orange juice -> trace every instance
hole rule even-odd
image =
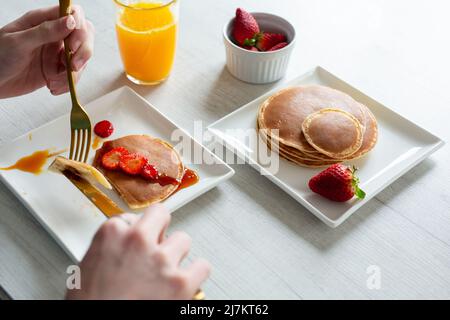
[[[176,13],[174,9],[173,4],[177,5],[176,1],[165,4],[157,2],[140,2],[130,4],[121,8],[117,19],[116,28],[117,35],[121,56],[127,76],[133,81],[140,84],[155,84],[164,80],[169,76],[174,60],[176,47],[178,23]]]

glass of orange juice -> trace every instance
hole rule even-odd
[[[179,0],[157,0],[153,1],[125,0],[114,0],[117,6],[116,31],[120,53],[123,62],[126,75],[134,83],[145,85],[152,85],[160,83],[168,77],[173,66],[175,55],[177,39],[179,7]]]

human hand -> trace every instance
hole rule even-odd
[[[191,299],[204,281],[208,278],[210,270],[210,264],[202,259],[197,259],[185,268],[181,268],[180,264],[190,251],[191,239],[185,232],[175,232],[165,239],[165,233],[170,221],[170,215],[164,207],[158,204],[148,208],[143,216],[132,214],[123,214],[122,218],[114,217],[105,222],[95,236],[91,246],[80,265],[81,275],[81,289],[72,289],[67,292],[67,299]]]
[[[6,98],[26,94],[44,86],[48,88],[53,95],[58,95],[68,91],[68,84],[65,64],[63,40],[67,38],[70,49],[73,53],[72,64],[75,82],[77,81],[91,56],[93,52],[94,28],[91,22],[85,19],[83,9],[79,6],[73,5],[71,15],[59,19],[59,6],[30,11],[18,19],[0,29],[0,98]]]

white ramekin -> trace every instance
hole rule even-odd
[[[285,19],[275,15],[266,13],[252,13],[260,27],[261,31],[281,33],[285,34],[289,44],[285,47],[279,50],[270,52],[257,52],[244,49],[235,44],[232,40],[232,33],[234,22],[234,18],[224,27],[223,32],[226,54],[226,61],[227,67],[230,73],[237,78],[245,82],[256,84],[262,84],[274,82],[282,78],[286,72],[291,53],[294,47],[296,38],[296,33],[294,27]]]

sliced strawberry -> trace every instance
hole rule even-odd
[[[261,34],[257,35],[256,42],[256,47],[261,51],[267,51],[274,47],[275,46],[283,42],[286,42],[286,36],[282,34],[274,33],[259,33]]]
[[[124,148],[120,147],[116,148],[115,148],[108,152],[103,155],[102,160],[102,165],[105,169],[112,170],[116,170],[119,166],[120,158],[124,155],[128,154],[128,150]]]
[[[236,11],[236,14],[233,31],[233,36],[236,42],[242,47],[246,41],[251,41],[256,34],[260,32],[259,26],[257,22],[253,16],[242,8],[238,8]],[[248,44],[251,45],[253,44]]]
[[[268,50],[269,51],[274,51],[279,50],[287,46],[289,44],[286,42],[282,42],[278,44]]]
[[[143,167],[146,163],[147,161],[145,157],[136,153],[129,153],[131,154],[126,154],[121,157],[120,160],[119,165],[122,170],[126,173],[132,175],[136,175],[141,173]]]
[[[246,45],[243,46],[241,47],[247,50],[252,51],[259,52],[259,51],[256,47],[252,46],[244,46]]]
[[[99,122],[95,125],[94,130],[95,134],[100,137],[105,138],[109,137],[113,132],[114,130],[114,128],[111,122],[107,120],[104,120]]]
[[[144,165],[141,172],[141,175],[145,178],[149,180],[154,180],[158,179],[158,171],[155,166],[154,166],[147,161]]]

